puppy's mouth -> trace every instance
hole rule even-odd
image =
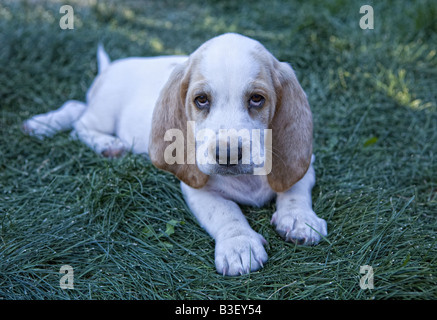
[[[216,164],[218,165],[214,165],[211,169],[211,175],[235,176],[238,175],[246,175],[253,174],[253,167],[252,165],[244,164],[226,164],[222,165],[220,164]]]

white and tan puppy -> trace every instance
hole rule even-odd
[[[63,130],[72,130],[72,136],[79,139],[100,154],[109,157],[117,157],[128,151],[136,153],[148,153],[155,166],[175,174],[181,181],[181,188],[187,203],[199,222],[216,241],[215,262],[217,271],[225,275],[237,275],[260,269],[267,260],[264,238],[250,227],[237,203],[260,206],[276,198],[276,211],[270,220],[284,240],[306,245],[315,244],[328,233],[326,222],[315,214],[312,208],[311,190],[315,182],[312,151],[312,115],[305,95],[292,69],[288,64],[280,62],[257,41],[237,34],[224,34],[206,42],[189,56],[176,56],[145,58],[128,58],[111,62],[102,47],[98,51],[99,74],[87,93],[87,102],[68,101],[58,110],[35,116],[23,123],[24,132],[42,138]]]

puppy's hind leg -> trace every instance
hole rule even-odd
[[[74,129],[71,133],[71,138],[78,139],[84,143],[89,147],[95,151],[95,152],[108,158],[117,158],[121,156],[126,152],[128,148],[125,143],[122,142],[122,140],[115,136],[99,131],[95,129],[91,129],[84,125],[83,121],[79,121],[75,124]]]
[[[75,122],[79,119],[86,109],[86,104],[76,100],[69,100],[62,105],[59,109],[43,114],[36,115],[28,120],[24,121],[21,128],[24,133],[41,139],[53,136],[56,132],[71,130]]]

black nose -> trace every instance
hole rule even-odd
[[[234,163],[236,162],[235,160],[237,159],[231,159],[231,151],[229,145],[228,146],[226,152],[227,152],[226,156],[226,162],[224,161],[225,159],[222,157],[220,157],[220,149],[218,146],[216,149],[216,160],[217,164],[224,166],[234,166],[241,162],[242,156],[242,149],[240,145],[238,148],[238,156],[237,154],[238,163]],[[222,159],[221,161],[219,160]]]

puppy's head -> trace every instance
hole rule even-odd
[[[162,91],[155,107],[149,153],[152,161],[157,167],[171,172],[187,184],[195,188],[201,188],[207,181],[209,175],[266,174],[273,190],[280,192],[287,190],[305,174],[310,163],[312,150],[312,121],[311,112],[305,95],[289,65],[278,61],[258,41],[236,34],[226,34],[212,39],[204,44],[191,55],[186,63],[176,67]]]

